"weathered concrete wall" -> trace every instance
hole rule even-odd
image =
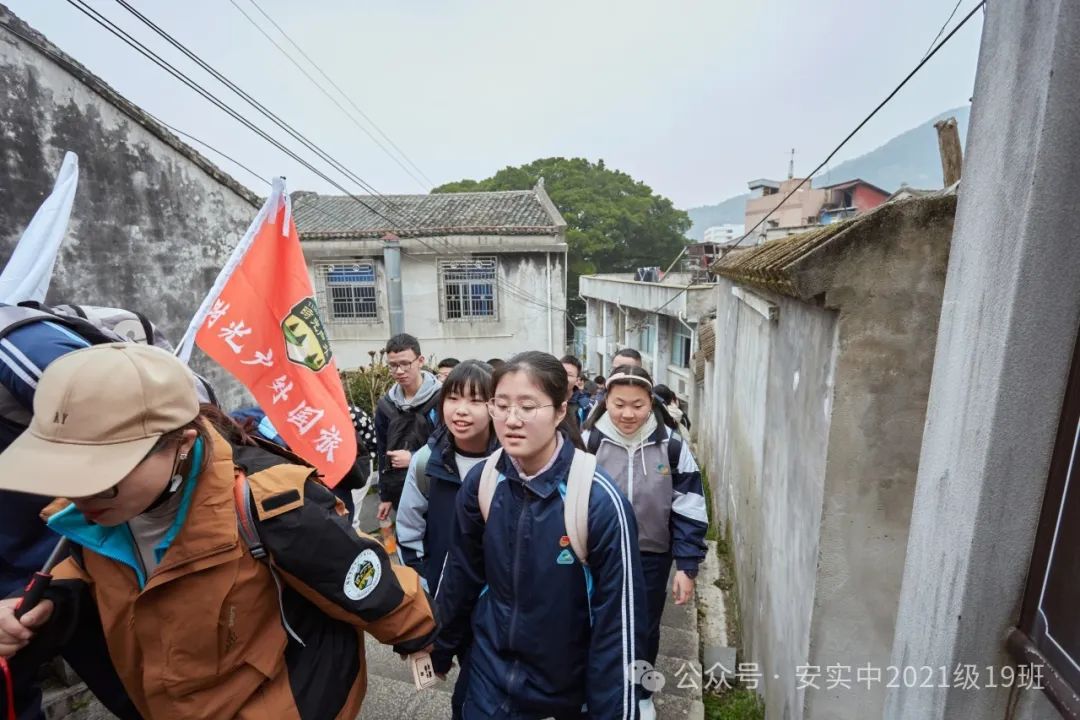
[[[505,359],[523,350],[544,350],[561,357],[566,348],[566,325],[563,313],[547,307],[549,288],[552,308],[567,307],[563,265],[566,256],[562,252],[491,253],[497,259],[499,282],[496,292],[497,318],[465,321],[442,321],[440,311],[440,287],[437,260],[435,255],[403,254],[401,268],[405,331],[417,337],[426,356],[438,358],[447,357],[485,359],[497,357]],[[381,350],[390,336],[385,270],[381,255],[366,255],[349,252],[351,241],[314,241],[305,243],[305,252],[314,286],[318,288],[320,284],[315,272],[316,263],[362,258],[376,263],[378,321],[338,323],[328,316],[327,325],[339,368],[353,368],[370,363],[369,352]],[[535,299],[520,298],[517,289]]]
[[[65,151],[71,150],[79,155],[80,177],[68,235],[60,253],[48,301],[126,307],[139,310],[159,324],[170,339],[177,342],[231,250],[256,213],[256,198],[249,192],[158,125],[0,6],[0,261],[6,262],[27,223],[51,188]],[[196,363],[197,368],[208,374],[227,402],[241,398],[239,387],[212,363]],[[9,32],[9,28],[45,47],[44,52]]]
[[[807,664],[825,477],[825,450],[829,433],[835,314],[791,299],[753,291],[779,308],[777,319],[773,322],[732,294],[733,282],[718,280],[716,357],[705,392],[702,411],[709,419],[709,427],[699,430],[713,489],[714,517],[722,519],[733,540],[742,624],[743,661],[758,663],[765,678],[763,693],[770,718],[801,718],[803,695],[797,689],[795,667]]]
[[[768,718],[860,719],[880,716],[885,691],[881,684],[868,691],[854,682],[856,666],[887,667],[893,633],[947,261],[954,198],[920,200],[865,219],[849,234],[817,248],[798,274],[799,287],[813,287],[812,303],[719,280],[716,356],[702,411],[716,429],[703,443],[712,481],[715,516],[724,519],[733,540],[746,661],[761,664]],[[827,667],[847,666],[851,687],[827,689]],[[799,666],[817,668],[816,686],[800,690]]]
[[[1003,645],[1008,630],[1017,622],[1069,366],[1080,318],[1080,244],[1076,240],[1074,199],[1080,183],[1080,83],[1080,7],[1075,2],[987,3],[962,185],[928,412],[892,659],[895,665],[955,666],[970,663],[982,668],[1011,663]],[[899,688],[889,691],[885,716],[891,720],[973,720],[1060,717],[1040,692],[1026,692],[1014,710],[1008,689]]]
[[[895,213],[871,215],[859,229],[862,237],[831,257],[828,247],[823,248],[822,266],[833,274],[823,304],[839,309],[835,382],[828,445],[817,580],[810,640],[809,665],[824,668],[830,665],[887,667],[894,629],[946,272],[955,198],[899,204]],[[827,690],[823,682],[821,690],[807,691],[805,717],[835,720],[857,720],[881,715],[885,686]]]

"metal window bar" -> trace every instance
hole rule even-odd
[[[374,320],[378,320],[377,294],[375,265],[370,262],[345,262],[321,266],[324,290],[331,320],[340,322]]]
[[[444,309],[445,318],[449,320],[496,317],[496,302],[497,262],[495,258],[477,258],[472,260],[450,261],[441,261],[441,277],[443,285]]]

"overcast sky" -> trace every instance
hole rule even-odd
[[[685,207],[713,203],[745,190],[747,179],[785,174],[790,148],[796,148],[796,173],[809,171],[921,59],[955,3],[941,0],[884,1],[818,0],[601,1],[443,0],[256,0],[434,183],[488,176],[503,167],[550,156],[582,156],[625,171]],[[129,1],[382,193],[412,193],[429,189],[406,174],[247,21],[234,2],[303,61],[248,0]],[[221,148],[264,176],[287,175],[290,189],[336,191],[127,47],[63,0],[0,0],[50,39],[137,104],[170,123]],[[837,156],[837,162],[864,153],[944,110],[967,103],[972,90],[982,24],[981,10],[894,100]],[[88,2],[201,81],[214,82],[110,0]],[[266,187],[246,172],[208,153],[224,169],[263,194]],[[254,120],[256,112],[218,85],[214,91]],[[950,27],[965,16],[976,0],[964,0]]]

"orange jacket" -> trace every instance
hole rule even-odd
[[[126,525],[111,530],[88,525],[80,536],[81,515],[72,507],[52,519],[50,526],[82,544],[82,550],[56,568],[49,596],[58,604],[51,623],[62,626],[77,617],[79,602],[92,601],[100,614],[111,658],[134,704],[145,718],[275,718],[356,718],[366,689],[364,632],[406,654],[424,648],[432,641],[437,627],[429,601],[412,569],[392,565],[376,540],[353,531],[339,501],[313,477],[313,471],[256,447],[233,448],[215,432],[207,464],[194,482],[186,483],[174,534],[155,571],[144,579],[133,551],[134,565],[117,550]],[[233,491],[237,474],[246,474],[260,538],[283,582],[280,596],[268,564],[254,558],[239,535]]]

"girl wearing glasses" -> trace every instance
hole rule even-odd
[[[488,406],[503,451],[496,464],[499,475],[485,520],[479,496],[483,464],[471,470],[457,498],[457,542],[451,547],[436,599],[443,626],[433,659],[440,674],[450,669],[446,654],[472,632],[473,638],[463,718],[635,719],[638,713],[634,669],[644,638],[642,579],[637,529],[629,503],[601,470],[592,475],[588,498],[587,566],[583,565],[571,548],[564,519],[563,493],[577,448],[567,423],[568,376],[558,359],[543,352],[520,353],[494,373],[494,396]]]
[[[646,596],[648,639],[642,658],[653,665],[658,655],[660,626],[673,559],[676,570],[670,590],[677,605],[685,604],[692,595],[699,564],[705,559],[707,518],[700,471],[688,445],[674,429],[675,425],[656,396],[649,373],[641,368],[622,365],[607,380],[607,393],[586,425],[584,437],[587,448],[597,456],[598,467],[602,467],[631,501],[637,521]],[[643,710],[652,710],[650,697],[643,704]]]
[[[414,454],[407,474],[397,517],[397,539],[403,561],[420,573],[430,594],[436,595],[447,552],[454,541],[454,518],[457,496],[463,480],[472,468],[482,463],[499,446],[487,405],[492,397],[492,367],[485,362],[468,360],[453,367],[441,388],[438,405],[442,421],[437,427],[427,445]],[[469,643],[467,638],[457,650],[461,668],[452,700],[453,718],[460,718],[467,680]]]

